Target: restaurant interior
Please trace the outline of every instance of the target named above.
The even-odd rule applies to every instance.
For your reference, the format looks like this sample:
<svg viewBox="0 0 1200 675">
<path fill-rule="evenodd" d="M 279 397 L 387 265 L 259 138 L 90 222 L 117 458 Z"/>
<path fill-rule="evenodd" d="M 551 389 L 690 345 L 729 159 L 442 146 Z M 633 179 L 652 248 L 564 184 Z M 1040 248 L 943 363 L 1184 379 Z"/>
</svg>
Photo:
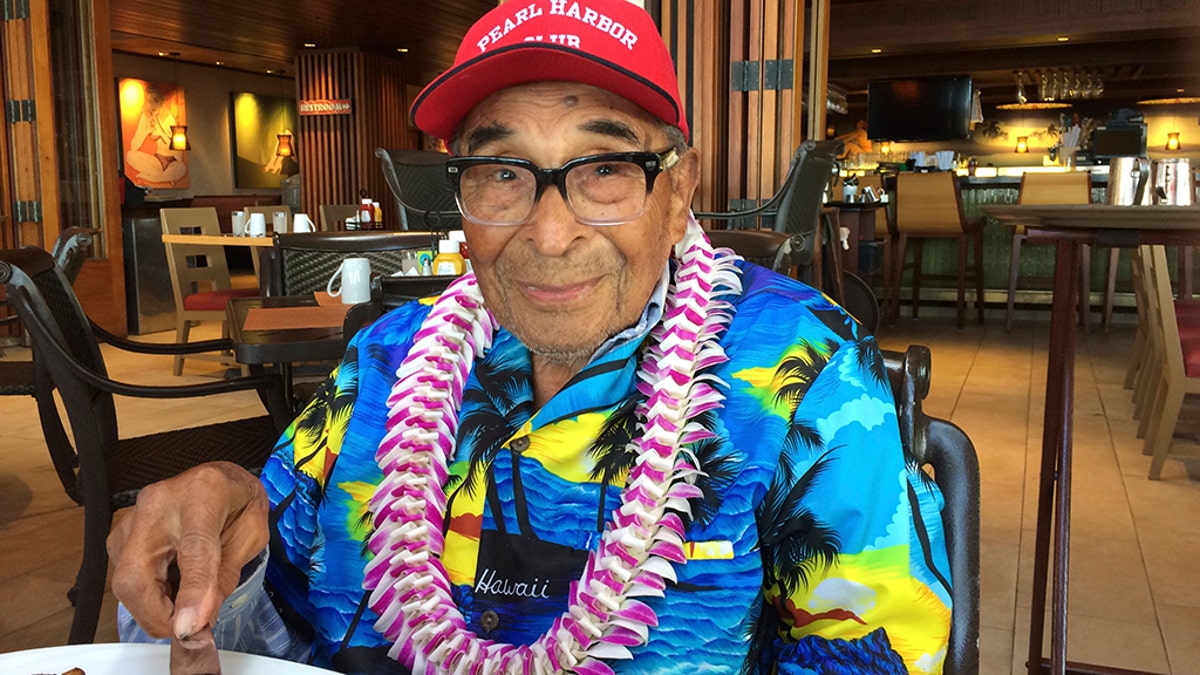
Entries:
<svg viewBox="0 0 1200 675">
<path fill-rule="evenodd" d="M 1060 639 L 1068 661 L 1153 673 L 1200 673 L 1200 459 L 1199 341 L 1180 336 L 1200 327 L 1193 290 L 1198 275 L 1187 231 L 1200 235 L 1200 0 L 954 2 L 950 0 L 643 0 L 673 52 L 702 175 L 694 208 L 707 228 L 770 230 L 768 259 L 793 246 L 785 267 L 847 305 L 886 350 L 929 347 L 928 390 L 917 407 L 964 430 L 978 459 L 978 667 L 961 672 L 1026 673 L 1033 627 L 1051 664 Z M 388 233 L 428 248 L 457 221 L 452 206 L 407 203 L 393 182 L 404 161 L 436 163 L 445 148 L 413 127 L 406 111 L 421 88 L 452 63 L 463 35 L 497 0 L 244 2 L 232 0 L 30 0 L 4 4 L 0 31 L 0 83 L 7 119 L 0 129 L 0 249 L 63 247 L 75 232 L 74 293 L 97 329 L 142 345 L 224 338 L 272 295 L 321 295 L 330 271 L 322 267 L 310 288 L 280 271 L 305 232 L 342 232 L 331 256 L 360 255 L 418 277 L 400 292 L 415 297 L 441 288 L 419 278 L 423 258 L 367 242 Z M 0 653 L 66 644 L 76 615 L 68 597 L 84 554 L 84 510 L 65 485 L 33 386 L 0 398 L 6 465 L 0 483 Z M 109 377 L 138 385 L 206 385 L 284 362 L 285 406 L 305 396 L 345 343 L 334 340 L 377 314 L 386 283 L 362 306 L 307 304 L 307 340 L 334 351 L 312 358 L 260 354 L 251 337 L 228 355 L 134 354 L 103 346 Z M 1177 210 L 1161 239 L 1062 238 L 1061 225 L 1020 212 L 1019 205 L 1063 205 L 1066 176 L 1079 177 L 1083 196 L 1071 204 Z M 250 390 L 192 401 L 116 397 L 122 438 L 235 420 L 262 411 L 260 396 Z M 1047 471 L 1071 497 L 1070 584 L 1062 599 L 1066 628 L 1060 631 L 1041 553 L 1051 515 Z M 778 198 L 804 180 L 798 148 L 817 158 L 841 141 L 804 238 L 784 226 Z M 946 176 L 953 233 L 905 230 L 918 197 L 904 201 L 905 183 Z M 211 307 L 185 309 L 179 284 L 201 248 L 221 295 Z M 10 320 L 0 334 L 0 395 L 10 362 L 29 362 L 36 335 Z M 166 157 L 144 153 L 148 119 L 187 136 Z M 116 642 L 115 599 L 106 588 L 94 641 Z M 1183 405 L 1152 439 L 1159 384 Z M 1054 419 L 1066 429 L 1067 471 L 1047 464 Z M 1183 343 L 1181 375 L 1150 363 L 1160 340 L 1171 355 Z M 737 216 L 766 203 L 765 218 Z M 928 126 L 942 117 L 954 118 L 954 128 Z M 1168 244 L 1163 257 L 1139 244 Z M 1051 197 L 1034 198 L 1039 179 Z M 1154 299 L 1160 273 L 1167 295 Z"/>
</svg>

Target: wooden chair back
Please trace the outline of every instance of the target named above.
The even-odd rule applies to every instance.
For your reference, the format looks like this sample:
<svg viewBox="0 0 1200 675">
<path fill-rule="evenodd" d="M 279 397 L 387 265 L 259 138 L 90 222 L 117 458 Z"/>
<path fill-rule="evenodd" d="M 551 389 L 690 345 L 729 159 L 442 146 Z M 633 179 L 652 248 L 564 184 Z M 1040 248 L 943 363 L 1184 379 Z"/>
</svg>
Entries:
<svg viewBox="0 0 1200 675">
<path fill-rule="evenodd" d="M 1081 172 L 1023 173 L 1018 196 L 1018 204 L 1085 204 L 1090 202 L 1091 187 L 1090 172 Z"/>
<path fill-rule="evenodd" d="M 918 173 L 911 172 L 897 173 L 895 224 L 897 232 L 928 236 L 958 236 L 966 231 L 957 174 L 951 172 Z"/>
<path fill-rule="evenodd" d="M 223 246 L 176 245 L 168 243 L 165 247 L 177 312 L 185 312 L 185 300 L 190 294 L 226 290 L 231 288 L 230 276 Z M 166 208 L 159 210 L 163 234 L 194 234 L 221 235 L 215 208 L 211 207 L 195 208 Z"/>
<path fill-rule="evenodd" d="M 355 204 L 328 204 L 319 206 L 320 230 L 326 232 L 338 231 L 337 223 L 346 221 L 346 219 L 357 215 L 358 211 L 359 205 Z"/>
<path fill-rule="evenodd" d="M 254 213 L 259 213 L 263 214 L 268 233 L 273 232 L 273 218 L 275 213 L 282 212 L 286 214 L 288 224 L 290 227 L 291 219 L 291 210 L 290 206 L 283 204 L 275 204 L 277 205 L 259 206 L 248 206 L 243 209 L 248 221 L 250 215 Z"/>
</svg>

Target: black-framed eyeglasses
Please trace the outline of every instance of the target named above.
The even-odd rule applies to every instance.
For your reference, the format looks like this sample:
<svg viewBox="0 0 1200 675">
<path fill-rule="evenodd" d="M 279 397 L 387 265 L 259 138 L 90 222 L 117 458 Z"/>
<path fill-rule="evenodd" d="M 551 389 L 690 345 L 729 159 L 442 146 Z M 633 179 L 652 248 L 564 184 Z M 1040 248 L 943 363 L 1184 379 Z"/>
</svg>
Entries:
<svg viewBox="0 0 1200 675">
<path fill-rule="evenodd" d="M 572 159 L 556 169 L 541 168 L 529 160 L 507 157 L 475 156 L 452 158 L 447 161 L 447 174 L 453 186 L 460 209 L 470 221 L 489 226 L 515 226 L 525 223 L 532 214 L 545 187 L 555 185 L 574 217 L 581 222 L 590 225 L 616 225 L 634 220 L 643 214 L 657 175 L 678 163 L 679 157 L 674 148 L 660 152 L 607 153 Z"/>
</svg>

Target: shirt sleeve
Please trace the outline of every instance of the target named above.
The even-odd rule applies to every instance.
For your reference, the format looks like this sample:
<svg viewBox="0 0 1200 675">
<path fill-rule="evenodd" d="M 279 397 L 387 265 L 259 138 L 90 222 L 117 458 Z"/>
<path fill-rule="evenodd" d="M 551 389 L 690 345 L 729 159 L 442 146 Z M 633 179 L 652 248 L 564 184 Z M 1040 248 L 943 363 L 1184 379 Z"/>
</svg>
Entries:
<svg viewBox="0 0 1200 675">
<path fill-rule="evenodd" d="M 933 482 L 902 449 L 893 399 L 882 358 L 872 338 L 841 343 L 809 385 L 795 411 L 778 470 L 759 515 L 764 567 L 764 607 L 775 622 L 773 653 L 779 673 L 808 673 L 810 664 L 841 665 L 847 673 L 940 673 L 948 641 L 950 620 L 949 569 L 940 516 L 942 497 Z"/>
</svg>

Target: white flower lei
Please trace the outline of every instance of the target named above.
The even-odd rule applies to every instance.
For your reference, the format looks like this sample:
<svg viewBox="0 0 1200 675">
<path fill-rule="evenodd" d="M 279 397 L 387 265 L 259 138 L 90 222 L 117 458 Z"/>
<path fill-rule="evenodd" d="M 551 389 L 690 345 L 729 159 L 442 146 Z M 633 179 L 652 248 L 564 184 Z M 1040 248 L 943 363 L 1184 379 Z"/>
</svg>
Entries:
<svg viewBox="0 0 1200 675">
<path fill-rule="evenodd" d="M 397 380 L 390 394 L 386 432 L 375 457 L 384 475 L 370 502 L 375 530 L 367 542 L 374 557 L 365 567 L 364 587 L 371 591 L 369 606 L 380 616 L 374 628 L 395 643 L 389 654 L 418 673 L 576 673 L 586 675 L 610 675 L 613 671 L 602 659 L 632 659 L 629 648 L 645 644 L 657 618 L 652 609 L 636 597 L 662 596 L 666 581 L 676 579 L 672 563 L 685 564 L 683 515 L 690 516 L 688 500 L 701 494 L 694 484 L 699 473 L 694 457 L 682 447 L 713 435 L 691 419 L 723 402 L 716 377 L 696 374 L 728 359 L 718 341 L 731 318 L 733 308 L 722 296 L 741 292 L 734 255 L 716 256 L 695 220 L 689 220 L 688 232 L 675 250 L 679 265 L 669 291 L 663 319 L 650 333 L 651 342 L 639 367 L 637 387 L 646 398 L 638 407 L 640 437 L 630 440 L 637 457 L 617 509 L 605 528 L 599 548 L 590 552 L 581 579 L 572 585 L 568 608 L 541 637 L 529 645 L 511 645 L 482 639 L 469 630 L 451 595 L 451 584 L 442 562 L 448 459 L 453 457 L 463 391 L 474 360 L 489 349 L 498 324 L 486 309 L 473 274 L 454 282 L 439 299 L 415 336 L 413 348 L 397 371 Z"/>
</svg>

